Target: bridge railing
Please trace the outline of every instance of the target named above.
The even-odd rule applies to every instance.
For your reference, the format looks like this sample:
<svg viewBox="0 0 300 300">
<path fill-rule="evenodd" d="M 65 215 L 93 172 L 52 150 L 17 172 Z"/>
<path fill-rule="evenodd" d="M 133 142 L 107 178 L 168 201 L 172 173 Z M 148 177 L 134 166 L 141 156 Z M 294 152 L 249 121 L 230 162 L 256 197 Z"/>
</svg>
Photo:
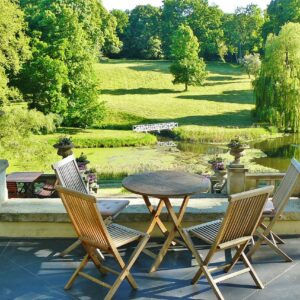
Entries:
<svg viewBox="0 0 300 300">
<path fill-rule="evenodd" d="M 134 125 L 133 127 L 133 131 L 138 132 L 148 132 L 157 131 L 159 132 L 165 130 L 172 130 L 177 127 L 178 127 L 178 123 L 174 122 L 170 122 L 168 123 L 162 123 L 150 124 L 146 124 Z"/>
</svg>

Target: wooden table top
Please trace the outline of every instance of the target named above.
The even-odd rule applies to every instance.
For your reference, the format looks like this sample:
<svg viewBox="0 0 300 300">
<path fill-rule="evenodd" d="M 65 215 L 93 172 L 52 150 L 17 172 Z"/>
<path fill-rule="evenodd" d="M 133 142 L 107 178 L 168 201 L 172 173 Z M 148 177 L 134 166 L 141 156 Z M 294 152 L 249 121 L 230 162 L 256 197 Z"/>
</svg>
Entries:
<svg viewBox="0 0 300 300">
<path fill-rule="evenodd" d="M 155 172 L 145 173 L 134 175 L 129 176 L 122 181 L 123 187 L 132 192 L 138 194 L 142 195 L 155 197 L 160 198 L 178 197 L 189 196 L 198 193 L 205 193 L 209 191 L 210 187 L 210 180 L 203 176 L 189 173 L 174 171 L 159 171 Z"/>
<path fill-rule="evenodd" d="M 7 174 L 6 180 L 7 182 L 26 183 L 31 183 L 36 181 L 43 173 L 41 172 L 16 172 L 8 175 Z"/>
</svg>

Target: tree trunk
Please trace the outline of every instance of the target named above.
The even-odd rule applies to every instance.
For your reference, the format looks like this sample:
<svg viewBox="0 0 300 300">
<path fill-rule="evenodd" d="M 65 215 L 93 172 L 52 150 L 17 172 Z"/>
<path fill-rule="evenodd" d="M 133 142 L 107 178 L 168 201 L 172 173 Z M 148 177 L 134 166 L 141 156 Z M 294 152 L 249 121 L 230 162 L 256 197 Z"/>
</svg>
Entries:
<svg viewBox="0 0 300 300">
<path fill-rule="evenodd" d="M 188 91 L 188 85 L 189 84 L 185 83 L 185 90 L 183 91 Z"/>
</svg>

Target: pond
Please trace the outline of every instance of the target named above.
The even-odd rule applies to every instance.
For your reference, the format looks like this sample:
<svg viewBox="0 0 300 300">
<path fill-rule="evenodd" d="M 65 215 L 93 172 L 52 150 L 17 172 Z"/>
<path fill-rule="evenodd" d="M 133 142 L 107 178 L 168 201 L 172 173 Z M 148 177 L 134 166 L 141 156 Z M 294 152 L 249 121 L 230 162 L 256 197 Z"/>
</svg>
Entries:
<svg viewBox="0 0 300 300">
<path fill-rule="evenodd" d="M 300 134 L 295 134 L 293 135 L 285 136 L 280 138 L 270 139 L 252 144 L 251 147 L 256 148 L 254 149 L 259 149 L 265 153 L 266 157 L 257 158 L 253 160 L 258 164 L 275 169 L 282 171 L 286 171 L 292 158 L 294 157 L 298 160 L 300 160 Z"/>
<path fill-rule="evenodd" d="M 300 135 L 295 134 L 278 138 L 265 140 L 257 142 L 250 143 L 250 148 L 261 150 L 266 156 L 265 157 L 255 158 L 252 161 L 255 163 L 264 167 L 275 169 L 282 172 L 286 170 L 288 167 L 292 158 L 294 157 L 298 160 L 300 160 Z M 208 144 L 204 144 L 184 142 L 177 142 L 177 148 L 182 152 L 189 152 L 197 154 L 213 155 L 218 154 L 224 153 L 228 151 L 226 146 L 221 146 Z"/>
<path fill-rule="evenodd" d="M 194 172 L 202 171 L 206 172 L 211 170 L 207 162 L 213 155 L 226 153 L 228 150 L 226 146 L 174 141 L 168 138 L 159 136 L 160 145 L 154 146 L 129 147 L 111 148 L 85 148 L 75 149 L 75 155 L 79 156 L 81 152 L 87 155 L 91 163 L 91 167 L 95 167 L 99 173 L 104 174 L 104 177 L 126 176 L 126 174 L 136 173 L 148 170 L 165 169 L 183 169 L 187 171 Z M 292 157 L 300 160 L 300 135 L 291 135 L 279 138 L 250 143 L 251 150 L 246 153 L 245 160 L 245 165 L 253 172 L 268 171 L 262 169 L 266 167 L 282 171 L 286 171 Z M 60 160 L 53 148 L 50 144 L 41 161 L 36 155 L 33 161 L 32 156 L 26 158 L 12 157 L 9 159 L 10 165 L 8 173 L 16 171 L 42 171 L 47 173 L 52 172 L 51 163 Z M 231 160 L 231 156 L 225 154 L 226 159 Z"/>
</svg>

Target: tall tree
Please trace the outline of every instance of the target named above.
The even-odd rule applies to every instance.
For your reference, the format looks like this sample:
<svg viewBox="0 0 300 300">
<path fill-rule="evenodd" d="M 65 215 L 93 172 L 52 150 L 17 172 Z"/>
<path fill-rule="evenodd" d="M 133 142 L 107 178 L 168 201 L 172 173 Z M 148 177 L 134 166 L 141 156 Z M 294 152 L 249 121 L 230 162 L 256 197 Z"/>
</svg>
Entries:
<svg viewBox="0 0 300 300">
<path fill-rule="evenodd" d="M 29 38 L 25 34 L 25 23 L 23 13 L 15 1 L 9 0 L 2 0 L 0 3 L 0 107 L 9 99 L 13 100 L 17 93 L 15 89 L 11 86 L 10 81 L 19 71 L 23 63 L 30 55 L 29 48 Z"/>
<path fill-rule="evenodd" d="M 263 36 L 265 40 L 269 33 L 278 34 L 281 28 L 285 23 L 290 22 L 300 22 L 300 0 L 272 0 L 267 8 L 267 20 L 263 27 Z"/>
<path fill-rule="evenodd" d="M 129 11 L 123 11 L 118 9 L 114 9 L 111 11 L 111 15 L 115 17 L 117 22 L 116 31 L 117 34 L 120 39 L 123 40 L 124 38 L 124 34 L 128 26 L 129 22 Z"/>
<path fill-rule="evenodd" d="M 256 5 L 251 4 L 245 7 L 238 7 L 233 15 L 227 15 L 224 19 L 224 25 L 223 25 L 226 43 L 228 47 L 229 52 L 235 56 L 237 60 L 241 58 L 246 54 L 253 52 L 259 52 L 262 47 L 262 42 L 263 42 L 261 33 L 262 27 L 264 23 L 264 18 L 261 9 Z"/>
<path fill-rule="evenodd" d="M 166 56 L 170 58 L 171 51 L 170 44 L 171 46 L 172 37 L 175 31 L 182 24 L 186 24 L 190 26 L 197 37 L 201 42 L 201 50 L 200 54 L 207 58 L 216 58 L 219 54 L 219 47 L 222 47 L 223 35 L 222 24 L 221 19 L 222 21 L 223 12 L 216 6 L 209 6 L 208 1 L 206 0 L 165 0 L 164 2 L 162 14 L 162 33 L 163 49 Z"/>
<path fill-rule="evenodd" d="M 29 0 L 21 0 L 29 26 L 29 33 L 32 38 L 32 48 L 33 58 L 24 66 L 20 81 L 20 86 L 31 108 L 36 108 L 45 113 L 57 113 L 63 116 L 65 125 L 85 127 L 92 125 L 92 119 L 97 120 L 103 118 L 103 104 L 99 103 L 93 64 L 99 50 L 99 46 L 104 44 L 103 36 L 95 34 L 94 30 L 100 34 L 101 30 L 97 27 L 102 23 L 100 17 L 101 11 L 96 0 L 87 1 L 79 0 L 72 1 L 68 0 L 43 0 L 39 1 Z"/>
<path fill-rule="evenodd" d="M 150 56 L 148 50 L 151 43 L 150 39 L 153 38 L 159 39 L 160 33 L 160 18 L 161 12 L 159 8 L 149 5 L 137 5 L 131 12 L 129 18 L 129 23 L 126 32 L 126 37 L 124 41 L 124 52 L 128 57 L 141 58 L 147 58 Z"/>
<path fill-rule="evenodd" d="M 171 47 L 171 52 L 173 60 L 174 60 L 170 67 L 170 71 L 174 77 L 173 84 L 178 84 L 183 83 L 185 86 L 185 91 L 187 91 L 189 85 L 202 85 L 207 74 L 205 70 L 206 65 L 201 57 L 199 60 L 199 43 L 197 37 L 193 33 L 190 27 L 186 25 L 180 25 L 180 26 L 173 36 Z"/>
<path fill-rule="evenodd" d="M 288 130 L 294 132 L 299 132 L 300 128 L 300 23 L 288 23 L 282 27 L 278 36 L 274 35 L 269 35 L 266 43 L 265 52 L 265 57 L 262 63 L 260 74 L 254 84 L 254 88 L 256 99 L 256 113 L 261 120 L 272 124 L 283 130 Z"/>
</svg>

